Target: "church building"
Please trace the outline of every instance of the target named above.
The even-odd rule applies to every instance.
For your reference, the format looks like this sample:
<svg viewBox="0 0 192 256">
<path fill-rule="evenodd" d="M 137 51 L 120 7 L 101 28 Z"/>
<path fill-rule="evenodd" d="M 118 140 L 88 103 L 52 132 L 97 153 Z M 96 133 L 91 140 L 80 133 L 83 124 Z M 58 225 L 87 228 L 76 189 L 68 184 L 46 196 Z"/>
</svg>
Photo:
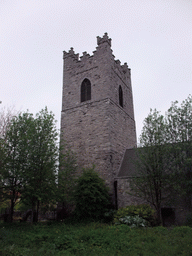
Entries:
<svg viewBox="0 0 192 256">
<path fill-rule="evenodd" d="M 115 59 L 111 47 L 111 41 L 106 32 L 103 37 L 97 37 L 97 47 L 91 56 L 85 51 L 79 59 L 79 54 L 75 53 L 72 47 L 68 52 L 64 51 L 63 82 L 62 108 L 61 117 L 61 143 L 65 141 L 76 154 L 79 168 L 90 167 L 95 165 L 95 169 L 106 182 L 110 189 L 113 196 L 113 200 L 116 206 L 123 206 L 125 202 L 118 194 L 123 195 L 124 183 L 118 175 L 121 163 L 126 150 L 127 149 L 136 147 L 136 136 L 131 79 L 131 72 L 126 62 L 122 65 L 120 61 Z"/>
<path fill-rule="evenodd" d="M 63 89 L 61 119 L 61 137 L 60 142 L 69 146 L 76 155 L 80 173 L 83 168 L 95 166 L 95 169 L 104 180 L 109 187 L 113 202 L 117 209 L 129 205 L 143 203 L 143 200 L 127 194 L 130 190 L 129 181 L 135 174 L 136 169 L 135 166 L 136 131 L 134 115 L 133 98 L 131 80 L 131 72 L 126 63 L 122 64 L 119 60 L 115 60 L 111 47 L 111 40 L 106 33 L 101 37 L 97 36 L 97 47 L 91 56 L 85 51 L 81 57 L 71 48 L 68 52 L 64 51 L 63 57 L 64 61 L 63 72 Z M 182 200 L 179 207 L 165 205 L 161 210 L 164 222 L 175 223 L 183 223 L 186 218 L 188 212 Z"/>
</svg>

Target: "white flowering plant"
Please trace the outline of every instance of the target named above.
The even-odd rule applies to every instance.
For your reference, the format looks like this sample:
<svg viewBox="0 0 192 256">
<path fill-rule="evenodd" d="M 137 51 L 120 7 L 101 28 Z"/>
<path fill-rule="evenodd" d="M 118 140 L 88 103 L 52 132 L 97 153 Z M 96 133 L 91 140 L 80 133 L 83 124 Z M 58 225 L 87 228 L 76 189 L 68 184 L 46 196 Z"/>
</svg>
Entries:
<svg viewBox="0 0 192 256">
<path fill-rule="evenodd" d="M 119 223 L 115 223 L 118 224 L 125 224 L 131 227 L 145 227 L 149 226 L 149 225 L 148 221 L 147 221 L 141 217 L 140 217 L 137 215 L 133 216 L 126 216 L 122 218 L 119 218 Z"/>
</svg>

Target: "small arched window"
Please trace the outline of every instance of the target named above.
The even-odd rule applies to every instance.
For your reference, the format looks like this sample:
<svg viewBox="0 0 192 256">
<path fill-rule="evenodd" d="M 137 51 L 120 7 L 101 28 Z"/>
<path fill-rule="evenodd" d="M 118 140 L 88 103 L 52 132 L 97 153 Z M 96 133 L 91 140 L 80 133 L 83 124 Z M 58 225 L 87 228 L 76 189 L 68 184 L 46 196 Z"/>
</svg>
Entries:
<svg viewBox="0 0 192 256">
<path fill-rule="evenodd" d="M 86 100 L 91 100 L 91 83 L 89 79 L 85 78 L 82 83 L 81 86 L 81 102 L 88 101 Z"/>
<path fill-rule="evenodd" d="M 123 109 L 123 93 L 121 85 L 119 87 L 119 104 Z"/>
</svg>

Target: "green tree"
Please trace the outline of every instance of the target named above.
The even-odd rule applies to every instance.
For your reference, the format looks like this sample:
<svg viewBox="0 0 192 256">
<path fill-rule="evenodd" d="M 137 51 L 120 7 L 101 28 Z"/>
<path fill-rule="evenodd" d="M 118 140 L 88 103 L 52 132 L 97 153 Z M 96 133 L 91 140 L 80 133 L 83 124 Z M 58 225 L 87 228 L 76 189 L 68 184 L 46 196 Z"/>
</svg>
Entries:
<svg viewBox="0 0 192 256">
<path fill-rule="evenodd" d="M 53 113 L 48 111 L 46 107 L 45 109 L 37 113 L 31 124 L 30 129 L 28 136 L 29 140 L 28 149 L 29 147 L 27 160 L 28 164 L 27 168 L 24 174 L 24 180 L 25 180 L 22 192 L 22 200 L 26 203 L 32 207 L 32 218 L 34 221 L 38 221 L 38 216 L 40 204 L 50 203 L 55 199 L 56 189 L 56 175 L 58 171 L 58 164 L 59 160 L 58 157 L 59 155 L 57 138 L 58 140 L 58 134 L 56 129 L 56 125 Z"/>
<path fill-rule="evenodd" d="M 140 143 L 141 147 L 136 150 L 137 158 L 136 165 L 137 169 L 137 173 L 136 177 L 132 178 L 131 182 L 131 186 L 134 192 L 137 196 L 142 198 L 152 205 L 156 209 L 158 221 L 161 222 L 161 205 L 169 198 L 170 194 L 168 191 L 170 191 L 171 186 L 169 178 L 169 174 L 166 163 L 167 157 L 168 148 L 166 146 L 166 137 L 165 131 L 166 129 L 164 116 L 162 115 L 156 110 L 150 110 L 148 117 L 144 119 L 144 124 L 140 138 Z"/>
<path fill-rule="evenodd" d="M 89 169 L 84 169 L 82 175 L 78 178 L 77 183 L 75 194 L 76 207 L 75 211 L 77 216 L 81 219 L 101 219 L 106 211 L 107 207 L 110 203 L 108 189 L 105 184 L 103 178 L 102 180 L 96 172 L 95 172 L 93 168 L 87 168 Z"/>
<path fill-rule="evenodd" d="M 3 192 L 3 200 L 10 200 L 10 221 L 12 221 L 14 207 L 20 195 L 23 186 L 24 178 L 24 174 L 27 168 L 28 146 L 28 133 L 29 129 L 32 119 L 32 115 L 28 113 L 24 113 L 14 117 L 12 119 L 7 126 L 5 132 L 3 136 L 3 148 L 4 154 L 2 160 L 2 168 L 1 177 L 2 181 L 1 185 L 1 189 Z"/>
<path fill-rule="evenodd" d="M 183 195 L 186 202 L 186 205 L 190 210 L 192 206 L 191 204 L 192 186 L 192 97 L 190 94 L 187 99 L 182 102 L 179 107 L 177 101 L 173 102 L 171 106 L 168 110 L 166 114 L 167 138 L 167 143 L 169 143 L 172 156 L 170 165 L 172 170 L 175 174 L 174 179 L 180 181 L 175 184 L 177 184 L 176 188 L 179 194 Z"/>
<path fill-rule="evenodd" d="M 140 138 L 140 148 L 136 149 L 138 162 L 136 160 L 137 172 L 137 176 L 131 179 L 131 186 L 135 194 L 143 198 L 155 207 L 159 221 L 161 221 L 161 209 L 162 203 L 174 203 L 175 193 L 179 194 L 187 196 L 189 205 L 191 201 L 192 187 L 192 105 L 192 97 L 190 96 L 184 101 L 183 101 L 180 107 L 176 106 L 178 102 L 174 102 L 167 112 L 165 117 L 156 110 L 151 110 L 147 118 L 145 118 L 142 132 Z"/>
<path fill-rule="evenodd" d="M 76 157 L 74 153 L 66 146 L 68 145 L 62 145 L 60 149 L 60 156 L 59 160 L 60 164 L 58 175 L 58 181 L 57 200 L 62 208 L 63 213 L 70 213 L 70 209 L 72 204 L 74 205 L 74 192 L 76 180 L 77 165 L 76 161 Z"/>
<path fill-rule="evenodd" d="M 3 193 L 4 188 L 3 181 L 3 166 L 4 152 L 3 145 L 4 143 L 2 138 L 0 138 L 0 203 L 2 202 L 4 198 Z M 1 206 L 0 209 L 1 211 Z"/>
<path fill-rule="evenodd" d="M 13 107 L 11 108 L 1 108 L 0 113 L 0 201 L 1 203 L 0 210 L 3 209 L 7 208 L 7 202 L 2 203 L 5 199 L 5 192 L 3 178 L 3 164 L 5 156 L 6 156 L 5 151 L 5 143 L 6 139 L 5 135 L 9 125 L 11 121 L 14 116 L 18 115 L 18 113 Z"/>
<path fill-rule="evenodd" d="M 9 207 L 9 203 L 8 199 L 6 202 L 5 191 L 4 181 L 3 174 L 3 167 L 4 163 L 3 159 L 5 158 L 4 149 L 4 142 L 2 138 L 0 138 L 0 212 L 1 214 L 3 209 L 5 212 L 5 209 Z"/>
<path fill-rule="evenodd" d="M 5 156 L 3 159 L 2 178 L 1 178 L 3 186 L 2 188 L 4 193 L 4 199 L 8 198 L 11 202 L 11 221 L 12 219 L 14 207 L 19 196 L 21 195 L 21 200 L 32 207 L 32 220 L 37 221 L 40 204 L 49 202 L 55 198 L 56 188 L 56 173 L 58 170 L 58 150 L 56 125 L 55 124 L 54 115 L 46 109 L 40 111 L 35 117 L 29 113 L 21 113 L 17 116 L 13 118 L 7 128 L 4 141 L 5 141 L 4 148 Z M 33 218 L 35 211 L 37 213 L 35 218 Z"/>
</svg>

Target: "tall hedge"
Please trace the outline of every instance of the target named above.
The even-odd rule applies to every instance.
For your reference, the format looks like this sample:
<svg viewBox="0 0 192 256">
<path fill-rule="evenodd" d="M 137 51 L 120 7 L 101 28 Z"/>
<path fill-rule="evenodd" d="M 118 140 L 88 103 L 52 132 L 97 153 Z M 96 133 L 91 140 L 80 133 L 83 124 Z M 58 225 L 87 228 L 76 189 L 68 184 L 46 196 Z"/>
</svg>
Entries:
<svg viewBox="0 0 192 256">
<path fill-rule="evenodd" d="M 97 220 L 103 218 L 105 211 L 106 213 L 107 207 L 110 203 L 110 199 L 108 189 L 105 184 L 104 180 L 101 178 L 99 176 L 94 170 L 94 168 L 86 168 L 88 169 L 84 169 L 82 175 L 78 178 L 77 183 L 75 194 L 76 207 L 75 212 L 76 216 L 81 219 L 92 219 Z"/>
</svg>

